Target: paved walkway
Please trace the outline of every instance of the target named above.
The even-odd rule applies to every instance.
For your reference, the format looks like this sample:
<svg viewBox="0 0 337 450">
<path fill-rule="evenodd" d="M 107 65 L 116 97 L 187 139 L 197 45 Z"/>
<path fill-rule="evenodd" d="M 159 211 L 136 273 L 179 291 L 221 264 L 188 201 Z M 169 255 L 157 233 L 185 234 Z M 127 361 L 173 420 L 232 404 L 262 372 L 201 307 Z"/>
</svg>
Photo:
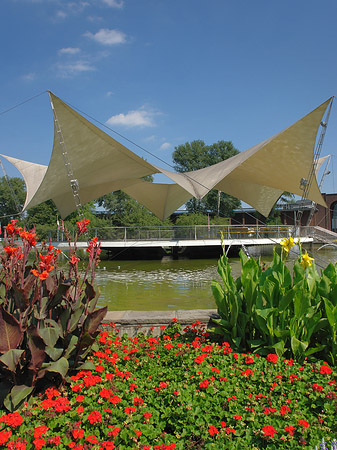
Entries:
<svg viewBox="0 0 337 450">
<path fill-rule="evenodd" d="M 162 330 L 160 327 L 171 325 L 173 318 L 176 318 L 180 324 L 186 326 L 198 321 L 202 324 L 210 326 L 212 317 L 213 318 L 219 317 L 216 309 L 197 309 L 195 310 L 181 310 L 159 311 L 134 311 L 130 310 L 126 311 L 108 311 L 103 322 L 108 323 L 113 322 L 121 335 L 125 333 L 130 336 L 134 336 L 140 332 L 146 335 L 152 332 L 153 335 L 160 335 Z"/>
</svg>

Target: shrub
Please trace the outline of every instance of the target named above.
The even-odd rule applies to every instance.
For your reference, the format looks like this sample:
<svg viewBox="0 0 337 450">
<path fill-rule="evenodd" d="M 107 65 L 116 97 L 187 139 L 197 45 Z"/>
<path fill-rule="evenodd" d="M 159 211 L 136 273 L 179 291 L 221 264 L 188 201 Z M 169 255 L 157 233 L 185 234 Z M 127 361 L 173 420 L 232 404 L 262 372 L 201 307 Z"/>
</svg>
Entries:
<svg viewBox="0 0 337 450">
<path fill-rule="evenodd" d="M 240 258 L 242 267 L 241 274 L 236 280 L 232 277 L 229 262 L 225 254 L 219 260 L 218 269 L 223 285 L 216 281 L 212 281 L 212 289 L 220 317 L 216 322 L 219 327 L 214 331 L 224 335 L 237 350 L 256 352 L 264 354 L 274 351 L 278 356 L 285 355 L 299 361 L 317 352 L 325 359 L 336 365 L 337 339 L 337 275 L 336 266 L 330 263 L 322 273 L 318 274 L 314 261 L 306 252 L 295 262 L 292 275 L 286 264 L 286 257 L 294 241 L 290 238 L 282 241 L 282 248 L 274 248 L 273 260 L 270 266 L 265 268 L 259 259 L 249 258 L 241 251 Z"/>
<path fill-rule="evenodd" d="M 73 248 L 70 245 L 70 256 L 67 274 L 57 269 L 57 260 L 60 252 L 51 245 L 42 244 L 41 251 L 37 251 L 37 241 L 34 229 L 28 232 L 16 226 L 16 220 L 5 227 L 4 246 L 4 253 L 1 257 L 0 286 L 0 405 L 11 411 L 15 410 L 34 392 L 45 388 L 49 385 L 59 386 L 64 380 L 70 370 L 90 367 L 85 361 L 97 334 L 97 329 L 108 308 L 95 309 L 98 297 L 93 287 L 94 275 L 100 252 L 100 244 L 96 238 L 91 239 L 88 246 L 89 261 L 81 274 L 78 266 L 79 260 L 76 255 L 76 239 L 85 232 L 89 221 L 83 220 L 78 223 L 78 231 Z M 35 260 L 31 266 L 28 259 L 31 252 L 35 252 Z"/>
</svg>

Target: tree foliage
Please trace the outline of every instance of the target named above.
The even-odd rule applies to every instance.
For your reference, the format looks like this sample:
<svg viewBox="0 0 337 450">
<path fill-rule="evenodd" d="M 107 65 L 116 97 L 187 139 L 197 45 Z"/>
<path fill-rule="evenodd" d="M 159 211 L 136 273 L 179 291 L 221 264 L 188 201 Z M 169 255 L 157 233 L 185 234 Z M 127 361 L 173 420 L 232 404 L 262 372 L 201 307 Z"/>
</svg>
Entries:
<svg viewBox="0 0 337 450">
<path fill-rule="evenodd" d="M 201 169 L 220 162 L 238 154 L 239 152 L 233 145 L 231 141 L 219 141 L 211 145 L 206 145 L 204 141 L 200 140 L 190 142 L 177 146 L 172 154 L 175 169 L 179 172 L 186 172 Z M 220 193 L 216 190 L 212 190 L 201 200 L 193 198 L 186 203 L 186 207 L 189 212 L 196 213 L 205 213 L 210 212 L 225 217 L 229 217 L 233 215 L 233 210 L 241 206 L 241 202 L 236 198 L 225 193 Z"/>
<path fill-rule="evenodd" d="M 160 226 L 165 224 L 147 209 L 131 197 L 122 191 L 118 191 L 104 195 L 97 200 L 98 205 L 104 207 L 108 213 L 112 224 L 115 226 Z"/>
<path fill-rule="evenodd" d="M 0 216 L 6 219 L 2 219 L 2 221 L 8 221 L 13 218 L 18 216 L 22 209 L 25 201 L 26 195 L 25 184 L 22 178 L 16 177 L 7 178 L 4 176 L 0 178 Z"/>
</svg>

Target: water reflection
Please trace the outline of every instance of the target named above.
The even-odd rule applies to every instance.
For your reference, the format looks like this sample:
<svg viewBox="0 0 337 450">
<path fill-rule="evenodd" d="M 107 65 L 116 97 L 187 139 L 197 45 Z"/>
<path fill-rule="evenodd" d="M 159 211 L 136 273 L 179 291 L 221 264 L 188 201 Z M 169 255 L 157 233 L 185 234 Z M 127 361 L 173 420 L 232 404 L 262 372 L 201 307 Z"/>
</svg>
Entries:
<svg viewBox="0 0 337 450">
<path fill-rule="evenodd" d="M 182 309 L 207 309 L 216 307 L 211 290 L 211 279 L 218 279 L 216 259 L 190 260 L 172 260 L 166 259 L 162 261 L 102 261 L 97 271 L 96 282 L 100 289 L 99 306 L 108 305 L 109 310 L 159 310 Z M 325 248 L 317 251 L 318 246 L 311 251 L 318 267 L 325 268 L 330 261 L 336 264 L 337 258 L 337 250 L 332 248 Z M 267 264 L 271 259 L 271 249 L 261 248 L 251 249 L 251 253 L 256 257 L 260 255 Z M 238 259 L 231 259 L 232 274 L 237 277 L 240 272 L 240 264 Z M 290 256 L 290 260 L 296 259 L 298 255 L 295 250 Z"/>
</svg>

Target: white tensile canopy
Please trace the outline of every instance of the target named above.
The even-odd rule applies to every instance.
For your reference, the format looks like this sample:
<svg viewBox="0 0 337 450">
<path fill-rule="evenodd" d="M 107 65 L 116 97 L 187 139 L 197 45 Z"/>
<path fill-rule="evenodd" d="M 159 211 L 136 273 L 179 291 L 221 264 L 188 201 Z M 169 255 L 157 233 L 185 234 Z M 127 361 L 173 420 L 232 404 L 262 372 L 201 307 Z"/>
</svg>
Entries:
<svg viewBox="0 0 337 450">
<path fill-rule="evenodd" d="M 48 166 L 28 162 L 3 155 L 7 160 L 14 164 L 23 175 L 27 188 L 27 195 L 24 209 L 28 209 L 52 198 L 63 219 L 76 209 L 73 192 L 70 185 L 69 166 L 78 184 L 78 191 L 82 204 L 94 200 L 107 193 L 122 189 L 149 209 L 162 220 L 193 196 L 200 199 L 214 188 L 234 196 L 249 204 L 266 217 L 284 190 L 301 196 L 303 192 L 300 187 L 301 179 L 308 178 L 312 165 L 317 131 L 331 98 L 313 111 L 283 131 L 237 155 L 214 165 L 193 172 L 179 173 L 172 172 L 153 165 L 141 158 L 87 120 L 50 92 L 55 122 L 54 143 L 50 162 Z M 147 183 L 141 178 L 155 173 L 163 173 L 175 183 L 167 184 Z M 307 197 L 316 203 L 326 206 L 318 187 L 314 178 Z"/>
</svg>

